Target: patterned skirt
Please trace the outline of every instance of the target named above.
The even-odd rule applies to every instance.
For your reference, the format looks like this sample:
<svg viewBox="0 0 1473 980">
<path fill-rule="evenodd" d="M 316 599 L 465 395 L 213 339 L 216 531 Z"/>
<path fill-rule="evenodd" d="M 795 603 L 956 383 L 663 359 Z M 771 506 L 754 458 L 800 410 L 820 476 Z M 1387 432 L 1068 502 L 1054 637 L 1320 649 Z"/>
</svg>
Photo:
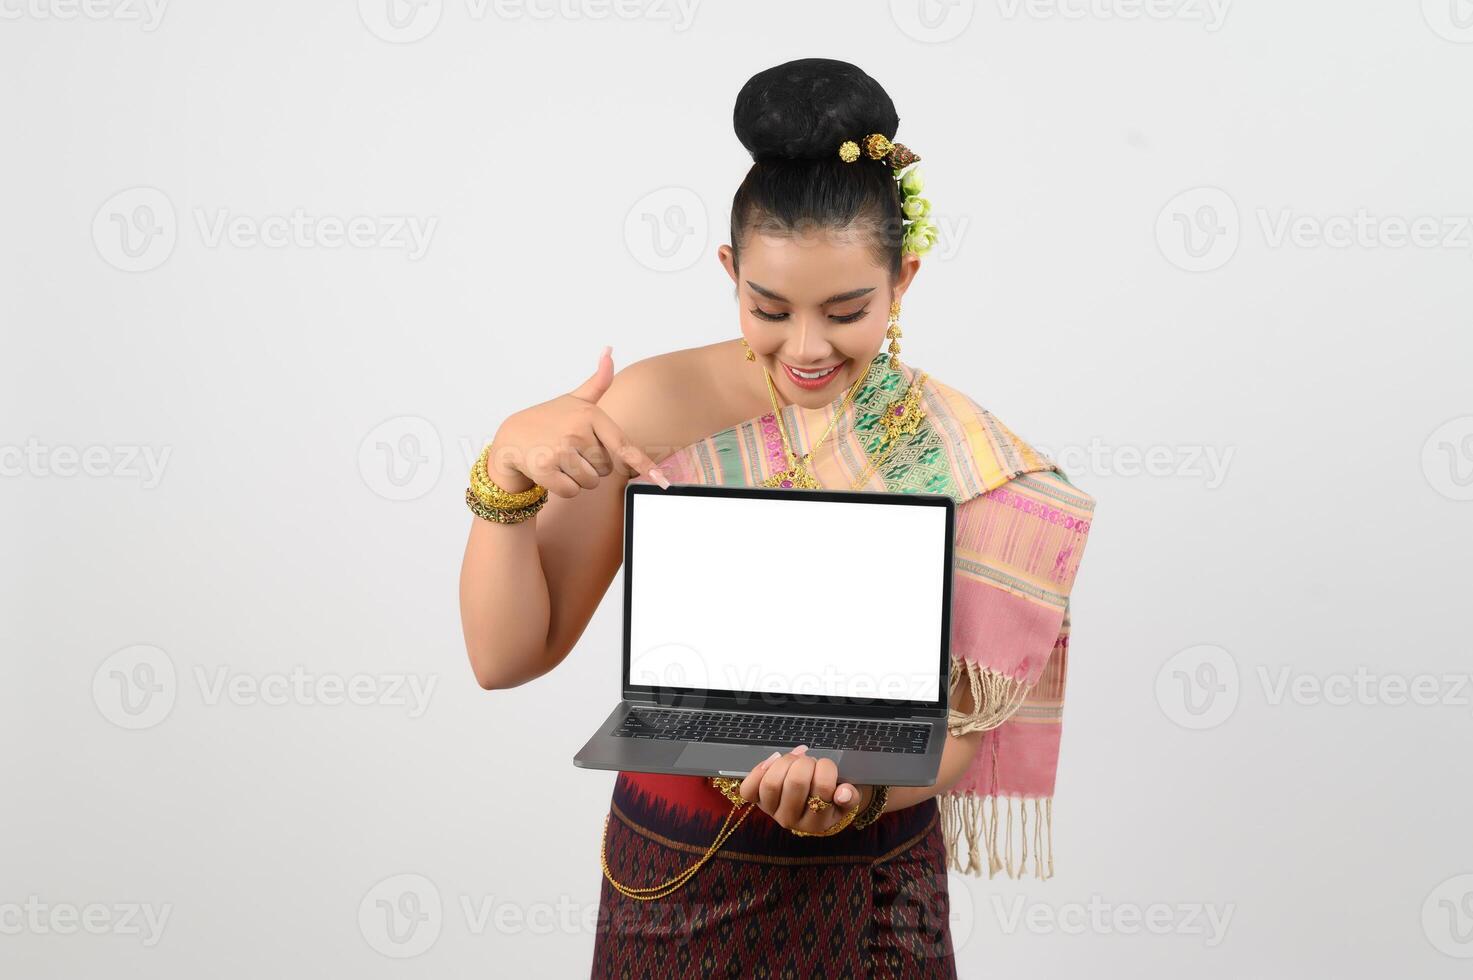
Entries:
<svg viewBox="0 0 1473 980">
<path fill-rule="evenodd" d="M 947 871 L 938 807 L 934 800 L 886 814 L 867 828 L 819 838 L 794 836 L 755 807 L 711 859 L 673 894 L 649 902 L 630 899 L 602 880 L 592 974 L 593 980 L 658 978 L 954 978 L 956 974 L 950 931 Z M 623 885 L 634 888 L 660 884 L 688 868 L 706 852 L 732 806 L 707 780 L 698 777 L 619 773 L 604 838 L 609 872 Z"/>
</svg>

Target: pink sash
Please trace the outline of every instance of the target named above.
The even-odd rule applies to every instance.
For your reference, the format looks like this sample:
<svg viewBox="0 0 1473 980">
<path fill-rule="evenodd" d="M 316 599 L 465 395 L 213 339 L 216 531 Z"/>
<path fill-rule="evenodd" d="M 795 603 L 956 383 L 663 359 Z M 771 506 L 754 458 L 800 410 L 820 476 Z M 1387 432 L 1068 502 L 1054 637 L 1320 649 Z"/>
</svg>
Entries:
<svg viewBox="0 0 1473 980">
<path fill-rule="evenodd" d="M 948 494 L 957 502 L 951 645 L 951 685 L 967 684 L 975 711 L 950 713 L 951 733 L 984 732 L 973 764 L 939 801 L 949 867 L 980 876 L 985 852 L 989 878 L 1000 870 L 1015 878 L 1031 867 L 1039 879 L 1053 874 L 1052 816 L 1070 632 L 1069 599 L 1093 517 L 1095 498 L 1073 486 L 1056 466 L 969 398 L 904 362 L 897 367 L 883 353 L 876 357 L 852 404 L 816 457 L 843 468 L 845 490 L 875 463 L 879 464 L 861 489 Z M 775 417 L 770 413 L 704 438 L 658 462 L 672 483 L 755 485 L 787 467 Z M 841 400 L 810 411 L 791 405 L 782 409 L 795 453 L 800 454 L 825 430 Z M 918 429 L 897 435 L 883 421 L 896 411 L 916 377 L 922 376 L 920 405 L 925 417 Z M 883 564 L 884 541 L 876 541 L 876 558 Z"/>
</svg>

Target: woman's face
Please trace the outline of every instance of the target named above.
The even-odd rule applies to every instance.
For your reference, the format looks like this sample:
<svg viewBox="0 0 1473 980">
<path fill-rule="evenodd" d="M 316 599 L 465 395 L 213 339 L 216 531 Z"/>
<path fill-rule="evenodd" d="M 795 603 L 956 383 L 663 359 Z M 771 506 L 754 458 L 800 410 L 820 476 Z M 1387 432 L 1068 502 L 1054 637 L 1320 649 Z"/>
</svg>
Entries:
<svg viewBox="0 0 1473 980">
<path fill-rule="evenodd" d="M 829 232 L 802 237 L 749 231 L 743 246 L 739 271 L 733 268 L 731 247 L 723 244 L 718 256 L 736 284 L 741 331 L 758 360 L 769 371 L 782 401 L 810 408 L 822 407 L 840 397 L 867 368 L 884 343 L 891 303 L 903 294 L 919 265 L 917 256 L 905 255 L 900 280 L 892 286 L 887 270 L 876 264 L 870 242 L 864 235 Z"/>
</svg>

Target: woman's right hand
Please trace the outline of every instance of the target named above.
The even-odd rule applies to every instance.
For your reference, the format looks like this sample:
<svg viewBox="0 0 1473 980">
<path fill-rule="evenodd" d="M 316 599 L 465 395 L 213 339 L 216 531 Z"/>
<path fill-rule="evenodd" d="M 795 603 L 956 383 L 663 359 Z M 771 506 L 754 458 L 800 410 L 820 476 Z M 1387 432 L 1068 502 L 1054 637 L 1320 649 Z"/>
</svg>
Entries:
<svg viewBox="0 0 1473 980">
<path fill-rule="evenodd" d="M 643 474 L 664 488 L 670 483 L 641 448 L 629 441 L 620 427 L 596 404 L 612 383 L 614 370 L 609 347 L 604 348 L 595 373 L 573 391 L 508 416 L 495 435 L 487 465 L 492 480 L 505 491 L 516 493 L 540 483 L 550 493 L 567 499 L 594 488 L 617 468 L 626 479 Z"/>
</svg>

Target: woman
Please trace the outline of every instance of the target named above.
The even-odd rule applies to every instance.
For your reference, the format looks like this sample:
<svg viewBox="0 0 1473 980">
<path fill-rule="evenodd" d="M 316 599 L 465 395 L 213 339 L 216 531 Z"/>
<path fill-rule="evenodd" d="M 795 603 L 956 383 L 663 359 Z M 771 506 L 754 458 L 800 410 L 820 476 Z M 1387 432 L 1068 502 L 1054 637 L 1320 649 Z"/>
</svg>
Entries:
<svg viewBox="0 0 1473 980">
<path fill-rule="evenodd" d="M 850 63 L 806 58 L 761 72 L 745 84 L 736 102 L 735 131 L 755 163 L 733 199 L 730 243 L 717 251 L 739 297 L 741 338 L 647 358 L 615 374 L 607 347 L 594 374 L 576 390 L 507 417 L 479 464 L 466 500 L 477 514 L 464 559 L 460 597 L 467 648 L 478 680 L 487 690 L 522 684 L 556 667 L 574 646 L 621 563 L 623 487 L 630 480 L 946 493 L 958 501 L 953 611 L 950 733 L 935 785 L 891 788 L 842 783 L 831 760 L 807 758 L 804 745 L 768 759 L 740 781 L 620 772 L 606 826 L 594 976 L 954 976 L 946 869 L 993 872 L 1051 874 L 1051 802 L 1069 625 L 1068 602 L 1095 502 L 984 409 L 926 372 L 899 360 L 899 308 L 935 235 L 910 150 L 893 142 L 899 117 L 881 85 Z M 822 575 L 822 551 L 807 559 L 787 541 L 757 542 L 780 560 L 809 560 Z M 885 542 L 875 541 L 876 577 L 904 572 L 884 567 Z"/>
</svg>

